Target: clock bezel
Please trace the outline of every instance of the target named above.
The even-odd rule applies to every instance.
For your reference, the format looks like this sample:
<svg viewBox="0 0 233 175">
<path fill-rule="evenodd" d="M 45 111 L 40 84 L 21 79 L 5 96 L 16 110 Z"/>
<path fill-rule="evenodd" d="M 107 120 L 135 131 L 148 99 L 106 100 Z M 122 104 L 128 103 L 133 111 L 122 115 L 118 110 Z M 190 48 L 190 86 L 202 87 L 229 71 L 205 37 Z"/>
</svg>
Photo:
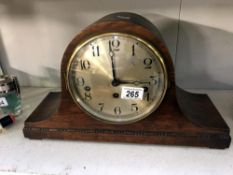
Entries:
<svg viewBox="0 0 233 175">
<path fill-rule="evenodd" d="M 115 124 L 120 124 L 118 125 L 124 124 L 128 124 L 136 122 L 141 120 L 147 117 L 155 111 L 159 107 L 162 102 L 167 91 L 168 86 L 169 82 L 168 78 L 168 74 L 164 59 L 163 58 L 159 51 L 149 42 L 135 35 L 121 32 L 107 32 L 105 33 L 99 34 L 88 38 L 78 44 L 72 52 L 71 56 L 69 57 L 67 67 L 66 66 L 65 84 L 73 101 L 86 113 L 90 116 L 98 120 L 106 123 Z M 136 40 L 142 43 L 153 52 L 156 56 L 156 58 L 160 64 L 162 68 L 164 75 L 164 84 L 163 91 L 157 103 L 153 104 L 153 102 L 149 105 L 153 107 L 149 110 L 150 111 L 146 110 L 138 115 L 136 115 L 137 117 L 130 120 L 108 120 L 101 118 L 101 114 L 94 111 L 94 114 L 87 110 L 84 106 L 88 106 L 80 97 L 77 93 L 73 93 L 75 92 L 74 88 L 71 87 L 69 79 L 69 74 L 73 59 L 77 58 L 75 57 L 78 51 L 84 46 L 90 42 L 97 39 L 101 37 L 110 36 L 115 36 L 113 35 L 118 35 L 131 38 Z"/>
</svg>

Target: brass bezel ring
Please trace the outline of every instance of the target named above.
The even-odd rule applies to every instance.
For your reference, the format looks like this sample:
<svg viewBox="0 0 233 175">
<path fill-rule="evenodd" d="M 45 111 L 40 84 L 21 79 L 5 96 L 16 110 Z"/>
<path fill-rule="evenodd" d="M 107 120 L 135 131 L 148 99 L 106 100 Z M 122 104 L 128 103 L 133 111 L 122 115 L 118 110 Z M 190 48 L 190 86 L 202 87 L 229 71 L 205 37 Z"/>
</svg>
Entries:
<svg viewBox="0 0 233 175">
<path fill-rule="evenodd" d="M 84 41 L 77 45 L 68 61 L 65 78 L 66 76 L 65 82 L 69 92 L 75 103 L 83 110 L 88 114 L 98 120 L 100 120 L 107 123 L 116 124 L 127 124 L 135 122 L 141 120 L 145 118 L 155 111 L 159 106 L 164 98 L 165 95 L 168 87 L 168 75 L 165 63 L 163 58 L 159 52 L 153 45 L 141 38 L 137 36 L 125 33 L 119 32 L 108 32 L 106 33 L 100 34 L 90 38 Z M 114 35 L 132 38 L 142 43 L 147 47 L 156 55 L 156 59 L 158 59 L 161 66 L 163 70 L 164 76 L 164 85 L 162 94 L 160 97 L 159 101 L 154 105 L 150 111 L 145 114 L 144 115 L 145 112 L 140 115 L 135 119 L 128 120 L 122 121 L 112 120 L 108 120 L 101 118 L 101 116 L 97 113 L 94 114 L 88 111 L 85 107 L 86 105 L 77 94 L 78 93 L 74 94 L 74 91 L 70 85 L 69 80 L 69 76 L 71 64 L 75 56 L 82 47 L 94 40 L 103 37 L 110 36 L 114 36 Z"/>
</svg>

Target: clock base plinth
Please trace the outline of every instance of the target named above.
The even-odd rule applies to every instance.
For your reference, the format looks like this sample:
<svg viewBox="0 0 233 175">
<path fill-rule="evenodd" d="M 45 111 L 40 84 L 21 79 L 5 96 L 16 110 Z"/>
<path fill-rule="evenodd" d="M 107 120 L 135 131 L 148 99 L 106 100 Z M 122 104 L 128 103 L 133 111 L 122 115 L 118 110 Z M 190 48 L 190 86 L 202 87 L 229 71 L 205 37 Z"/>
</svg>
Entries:
<svg viewBox="0 0 233 175">
<path fill-rule="evenodd" d="M 204 116 L 206 121 L 214 120 L 218 124 L 213 127 L 211 126 L 200 126 L 190 121 L 181 111 L 173 95 L 167 95 L 163 102 L 160 106 L 157 111 L 150 116 L 142 120 L 135 123 L 124 125 L 107 124 L 96 120 L 88 116 L 75 106 L 69 98 L 60 100 L 61 93 L 57 92 L 53 92 L 48 95 L 26 121 L 23 131 L 25 137 L 32 139 L 62 139 L 79 140 L 92 141 L 115 142 L 129 142 L 134 143 L 157 144 L 192 146 L 215 148 L 223 149 L 229 147 L 231 140 L 228 127 L 211 102 L 207 95 L 201 95 L 201 98 L 196 95 L 200 101 L 196 100 L 197 107 L 200 107 L 204 109 L 210 109 L 213 111 L 206 111 L 211 115 Z M 197 110 L 201 117 L 201 110 Z M 194 108 L 195 104 L 191 104 Z M 201 120 L 199 116 L 198 120 Z"/>
</svg>

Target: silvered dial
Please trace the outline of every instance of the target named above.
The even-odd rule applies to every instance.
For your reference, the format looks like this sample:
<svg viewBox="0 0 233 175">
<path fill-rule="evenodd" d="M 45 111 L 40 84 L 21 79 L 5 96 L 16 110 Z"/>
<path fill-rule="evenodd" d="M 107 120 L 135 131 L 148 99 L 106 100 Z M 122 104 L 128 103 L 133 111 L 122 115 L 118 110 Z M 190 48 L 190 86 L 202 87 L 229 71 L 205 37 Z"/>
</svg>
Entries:
<svg viewBox="0 0 233 175">
<path fill-rule="evenodd" d="M 161 102 L 165 94 L 167 87 L 167 72 L 162 58 L 155 48 L 154 48 L 147 42 L 132 35 L 117 33 L 109 33 L 96 36 L 84 42 L 76 48 L 71 57 L 67 70 L 67 84 L 72 97 L 78 105 L 92 116 L 101 120 L 113 123 L 130 123 L 141 119 L 147 116 L 155 110 Z M 138 97 L 142 94 L 142 98 Z"/>
</svg>

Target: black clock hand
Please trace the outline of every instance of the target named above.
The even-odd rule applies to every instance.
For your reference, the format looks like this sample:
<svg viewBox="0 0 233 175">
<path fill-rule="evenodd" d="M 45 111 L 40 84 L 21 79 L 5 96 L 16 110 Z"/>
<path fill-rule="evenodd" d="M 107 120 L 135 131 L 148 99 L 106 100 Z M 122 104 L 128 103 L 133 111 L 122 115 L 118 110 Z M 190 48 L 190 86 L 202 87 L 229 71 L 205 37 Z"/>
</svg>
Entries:
<svg viewBox="0 0 233 175">
<path fill-rule="evenodd" d="M 137 81 L 136 79 L 136 81 L 128 80 L 118 80 L 118 83 L 121 84 L 132 84 L 136 85 L 143 84 L 150 84 L 150 82 Z"/>
<path fill-rule="evenodd" d="M 119 84 L 119 82 L 116 77 L 116 72 L 114 58 L 115 54 L 112 49 L 110 40 L 109 43 L 109 55 L 111 59 L 112 71 L 113 78 L 112 85 L 114 86 L 118 86 Z"/>
<path fill-rule="evenodd" d="M 113 81 L 116 81 L 116 73 L 114 61 L 114 52 L 110 51 L 109 53 L 111 60 L 112 69 Z"/>
</svg>

